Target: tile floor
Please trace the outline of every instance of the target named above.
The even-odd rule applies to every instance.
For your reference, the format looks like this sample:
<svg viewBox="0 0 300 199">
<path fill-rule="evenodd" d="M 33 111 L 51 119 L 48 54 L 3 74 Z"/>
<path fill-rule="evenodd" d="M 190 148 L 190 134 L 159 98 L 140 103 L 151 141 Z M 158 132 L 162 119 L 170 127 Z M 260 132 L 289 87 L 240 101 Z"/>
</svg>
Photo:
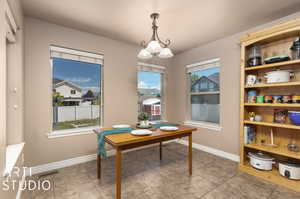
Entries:
<svg viewBox="0 0 300 199">
<path fill-rule="evenodd" d="M 163 159 L 161 163 L 159 159 L 158 147 L 153 147 L 123 154 L 122 183 L 122 198 L 127 199 L 230 199 L 300 199 L 300 194 L 270 183 L 261 180 L 238 171 L 236 163 L 198 150 L 193 150 L 193 176 L 189 177 L 187 163 L 187 147 L 179 144 L 171 143 L 163 146 Z M 110 157 L 102 161 L 102 177 L 101 181 L 96 178 L 96 161 L 94 161 L 58 170 L 58 173 L 42 177 L 37 176 L 31 177 L 35 179 L 49 179 L 53 183 L 50 191 L 25 191 L 22 196 L 23 199 L 114 199 L 114 157 Z"/>
</svg>

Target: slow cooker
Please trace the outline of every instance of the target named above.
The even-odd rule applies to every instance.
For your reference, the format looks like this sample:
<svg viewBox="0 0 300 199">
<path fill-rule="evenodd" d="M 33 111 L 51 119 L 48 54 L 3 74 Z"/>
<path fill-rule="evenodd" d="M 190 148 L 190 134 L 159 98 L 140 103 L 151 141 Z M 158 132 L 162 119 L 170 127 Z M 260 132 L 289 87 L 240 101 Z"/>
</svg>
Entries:
<svg viewBox="0 0 300 199">
<path fill-rule="evenodd" d="M 277 71 L 273 71 L 266 73 L 265 77 L 267 78 L 267 83 L 272 83 L 289 82 L 290 80 L 290 78 L 294 76 L 294 73 L 289 72 L 291 71 L 285 70 L 275 70 Z"/>
<path fill-rule="evenodd" d="M 280 163 L 279 164 L 279 171 L 281 175 L 286 177 L 290 179 L 296 180 L 300 180 L 300 165 L 299 163 L 287 162 L 282 162 Z"/>
<path fill-rule="evenodd" d="M 274 158 L 268 155 L 261 152 L 254 153 L 250 152 L 249 151 L 248 156 L 250 159 L 250 165 L 255 168 L 261 170 L 272 170 L 272 165 L 275 164 L 274 159 Z"/>
</svg>

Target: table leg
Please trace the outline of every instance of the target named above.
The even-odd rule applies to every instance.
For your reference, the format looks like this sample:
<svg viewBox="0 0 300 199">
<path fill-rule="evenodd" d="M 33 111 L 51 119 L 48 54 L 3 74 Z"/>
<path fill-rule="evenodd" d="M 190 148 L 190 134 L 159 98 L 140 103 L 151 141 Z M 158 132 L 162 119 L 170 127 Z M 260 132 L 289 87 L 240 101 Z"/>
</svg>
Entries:
<svg viewBox="0 0 300 199">
<path fill-rule="evenodd" d="M 116 156 L 116 184 L 116 199 L 121 199 L 121 163 L 122 159 L 121 155 L 122 157 L 121 149 L 117 149 Z"/>
<path fill-rule="evenodd" d="M 187 153 L 189 153 L 188 157 L 189 155 L 189 174 L 192 175 L 192 134 L 190 134 L 189 137 L 189 143 L 188 148 L 189 146 L 189 152 Z"/>
<path fill-rule="evenodd" d="M 162 159 L 162 142 L 160 142 L 159 150 L 161 151 L 159 151 L 160 155 L 160 162 Z"/>
<path fill-rule="evenodd" d="M 101 155 L 98 154 L 97 157 L 97 176 L 99 180 L 101 177 Z"/>
</svg>

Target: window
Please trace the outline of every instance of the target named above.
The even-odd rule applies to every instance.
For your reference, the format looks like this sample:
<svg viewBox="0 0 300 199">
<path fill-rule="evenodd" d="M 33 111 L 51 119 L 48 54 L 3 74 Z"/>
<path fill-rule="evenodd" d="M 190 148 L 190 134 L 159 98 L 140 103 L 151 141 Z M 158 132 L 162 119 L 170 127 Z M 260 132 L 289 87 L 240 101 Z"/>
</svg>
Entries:
<svg viewBox="0 0 300 199">
<path fill-rule="evenodd" d="M 138 72 L 138 115 L 142 112 L 147 112 L 150 116 L 150 121 L 155 121 L 162 120 L 163 118 L 163 110 L 164 106 L 163 99 L 163 91 L 164 67 L 154 65 L 139 63 Z"/>
<path fill-rule="evenodd" d="M 76 90 L 71 90 L 71 94 L 74 95 L 76 94 Z"/>
<path fill-rule="evenodd" d="M 63 130 L 65 131 L 69 130 L 70 132 L 86 130 L 86 129 L 101 125 L 102 117 L 102 88 L 101 90 L 102 82 L 102 70 L 103 56 L 98 54 L 91 53 L 54 46 L 50 47 L 52 70 L 52 90 L 53 122 L 53 130 L 61 132 Z"/>
<path fill-rule="evenodd" d="M 216 59 L 204 62 L 187 66 L 188 81 L 189 89 L 188 87 L 189 104 L 188 102 L 189 110 L 189 120 L 200 122 L 206 122 L 219 124 L 220 120 L 219 111 L 220 113 L 220 81 L 219 75 L 220 77 L 219 59 Z"/>
</svg>

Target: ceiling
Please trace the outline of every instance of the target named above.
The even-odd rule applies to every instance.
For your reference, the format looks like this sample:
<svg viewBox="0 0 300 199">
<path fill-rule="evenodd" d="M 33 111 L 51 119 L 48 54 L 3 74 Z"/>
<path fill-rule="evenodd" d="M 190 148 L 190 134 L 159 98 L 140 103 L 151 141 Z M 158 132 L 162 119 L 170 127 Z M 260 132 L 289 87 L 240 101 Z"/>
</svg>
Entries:
<svg viewBox="0 0 300 199">
<path fill-rule="evenodd" d="M 161 39 L 165 39 L 170 38 L 172 42 L 171 49 L 178 53 L 197 46 L 253 27 L 293 13 L 300 10 L 300 0 L 23 0 L 23 5 L 26 15 L 69 27 L 115 39 L 138 45 L 143 40 L 149 40 L 151 36 L 151 20 L 149 16 L 152 12 L 160 12 L 160 17 L 158 21 L 159 29 L 158 29 Z"/>
</svg>

